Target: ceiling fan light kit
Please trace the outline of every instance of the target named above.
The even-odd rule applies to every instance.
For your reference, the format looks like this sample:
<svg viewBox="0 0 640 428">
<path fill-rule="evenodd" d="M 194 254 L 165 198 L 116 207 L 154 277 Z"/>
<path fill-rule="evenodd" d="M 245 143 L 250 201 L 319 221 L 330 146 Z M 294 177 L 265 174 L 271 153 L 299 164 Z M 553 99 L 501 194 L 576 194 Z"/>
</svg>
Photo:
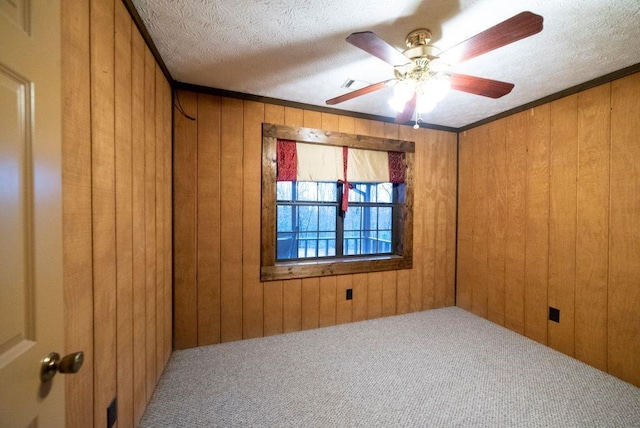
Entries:
<svg viewBox="0 0 640 428">
<path fill-rule="evenodd" d="M 328 100 L 326 104 L 333 105 L 393 85 L 394 93 L 388 104 L 397 112 L 396 123 L 406 123 L 415 115 L 415 128 L 419 127 L 421 120 L 420 114 L 427 113 L 435 108 L 437 103 L 444 98 L 450 89 L 492 98 L 499 98 L 512 91 L 514 84 L 477 77 L 450 73 L 451 64 L 447 63 L 444 58 L 450 58 L 455 53 L 460 62 L 470 59 L 535 34 L 542 30 L 543 17 L 530 12 L 522 12 L 444 51 L 431 44 L 431 32 L 427 29 L 417 29 L 408 34 L 405 41 L 407 48 L 402 53 L 370 31 L 351 34 L 346 40 L 351 44 L 384 61 L 394 67 L 394 78 L 389 80 L 373 84 Z"/>
</svg>

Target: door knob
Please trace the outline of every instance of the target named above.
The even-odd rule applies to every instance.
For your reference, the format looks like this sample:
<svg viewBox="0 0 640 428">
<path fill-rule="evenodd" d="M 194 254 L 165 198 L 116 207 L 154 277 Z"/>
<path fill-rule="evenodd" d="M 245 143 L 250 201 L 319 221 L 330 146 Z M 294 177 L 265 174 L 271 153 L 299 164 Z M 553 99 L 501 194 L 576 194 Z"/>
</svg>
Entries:
<svg viewBox="0 0 640 428">
<path fill-rule="evenodd" d="M 82 366 L 84 358 L 84 353 L 82 351 L 73 353 L 67 355 L 61 359 L 58 353 L 53 352 L 43 359 L 41 363 L 41 370 L 40 377 L 42 382 L 46 382 L 52 379 L 58 371 L 62 373 L 77 373 Z"/>
</svg>

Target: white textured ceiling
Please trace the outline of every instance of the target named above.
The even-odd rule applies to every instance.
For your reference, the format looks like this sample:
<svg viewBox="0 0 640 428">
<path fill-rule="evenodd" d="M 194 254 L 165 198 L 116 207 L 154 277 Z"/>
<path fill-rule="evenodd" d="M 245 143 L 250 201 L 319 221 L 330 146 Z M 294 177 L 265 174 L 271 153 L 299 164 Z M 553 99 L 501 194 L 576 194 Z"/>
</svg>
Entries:
<svg viewBox="0 0 640 428">
<path fill-rule="evenodd" d="M 544 17 L 543 32 L 454 66 L 451 71 L 514 83 L 515 87 L 511 93 L 497 100 L 453 91 L 430 113 L 422 116 L 427 123 L 458 128 L 478 121 L 640 62 L 640 0 L 393 0 L 132 0 L 136 7 L 173 78 L 181 82 L 325 107 L 325 100 L 349 91 L 340 87 L 348 78 L 373 83 L 394 77 L 392 67 L 346 42 L 345 38 L 352 32 L 371 30 L 398 50 L 403 50 L 406 34 L 417 28 L 429 28 L 433 34 L 433 43 L 441 49 L 446 49 L 526 9 Z M 393 89 L 386 88 L 334 106 L 338 109 L 394 118 L 395 113 L 386 103 Z"/>
</svg>

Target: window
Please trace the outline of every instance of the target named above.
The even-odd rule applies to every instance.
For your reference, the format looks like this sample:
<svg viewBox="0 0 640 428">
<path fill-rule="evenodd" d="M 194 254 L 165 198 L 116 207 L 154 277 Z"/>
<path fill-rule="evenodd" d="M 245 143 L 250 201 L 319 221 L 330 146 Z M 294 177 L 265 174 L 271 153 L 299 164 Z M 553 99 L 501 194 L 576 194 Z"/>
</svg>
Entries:
<svg viewBox="0 0 640 428">
<path fill-rule="evenodd" d="M 261 281 L 412 268 L 412 182 L 414 142 L 388 139 L 310 129 L 263 124 L 261 263 Z M 389 165 L 387 172 L 388 181 L 378 180 L 381 159 Z M 287 156 L 294 159 L 292 168 L 281 160 Z M 280 150 L 283 143 L 293 150 L 293 155 Z M 368 168 L 358 161 L 363 157 L 372 161 Z M 401 182 L 395 173 L 399 168 L 403 174 Z"/>
<path fill-rule="evenodd" d="M 398 210 L 399 192 L 404 192 L 404 185 L 389 183 L 351 183 L 352 187 L 349 192 L 349 205 L 346 213 L 340 210 L 344 184 L 333 182 L 277 181 L 276 200 L 277 208 L 276 243 L 277 261 L 290 260 L 302 260 L 349 256 L 384 254 L 389 255 L 393 254 L 394 243 L 393 222 Z"/>
</svg>

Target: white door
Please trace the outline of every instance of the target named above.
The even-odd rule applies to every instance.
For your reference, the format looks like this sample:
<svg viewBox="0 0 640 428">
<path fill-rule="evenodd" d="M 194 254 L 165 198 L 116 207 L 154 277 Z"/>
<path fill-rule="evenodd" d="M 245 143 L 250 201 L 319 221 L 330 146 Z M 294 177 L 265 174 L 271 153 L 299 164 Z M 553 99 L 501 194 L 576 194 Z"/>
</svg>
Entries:
<svg viewBox="0 0 640 428">
<path fill-rule="evenodd" d="M 60 0 L 0 0 L 0 427 L 64 427 L 64 377 L 58 374 L 50 382 L 40 382 L 41 360 L 53 351 L 62 352 L 64 343 L 62 267 L 61 121 Z"/>
</svg>

